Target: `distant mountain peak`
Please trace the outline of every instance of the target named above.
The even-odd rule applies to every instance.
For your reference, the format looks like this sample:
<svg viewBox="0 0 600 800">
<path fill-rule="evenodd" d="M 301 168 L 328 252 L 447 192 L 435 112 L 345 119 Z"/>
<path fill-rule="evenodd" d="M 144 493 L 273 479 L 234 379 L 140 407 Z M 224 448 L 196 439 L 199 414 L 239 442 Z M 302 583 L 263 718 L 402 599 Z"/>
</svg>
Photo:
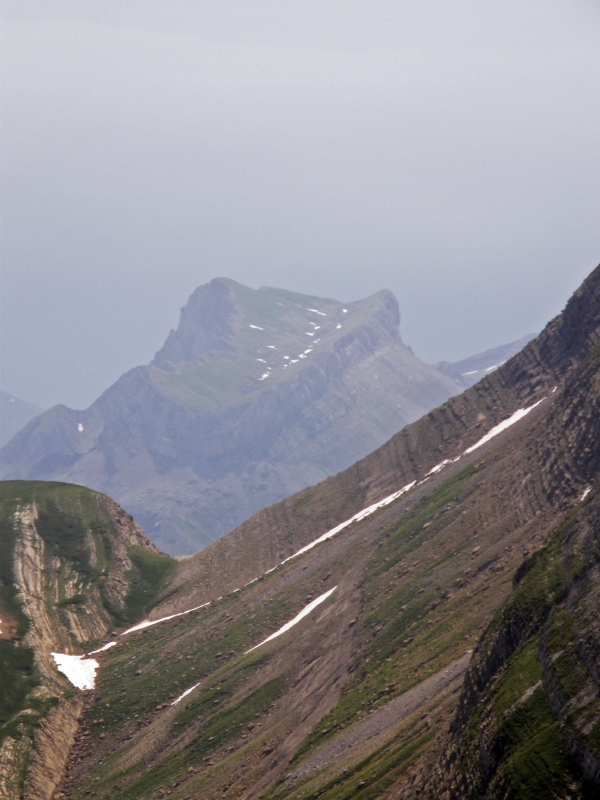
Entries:
<svg viewBox="0 0 600 800">
<path fill-rule="evenodd" d="M 177 330 L 171 330 L 164 345 L 156 354 L 150 366 L 164 367 L 169 362 L 193 361 L 214 350 L 222 349 L 227 347 L 226 341 L 234 332 L 231 321 L 236 312 L 236 305 L 234 293 L 227 279 L 217 278 L 197 288 L 193 293 L 186 304 L 181 310 L 180 319 Z"/>
<path fill-rule="evenodd" d="M 156 354 L 150 366 L 171 370 L 176 363 L 200 361 L 220 352 L 244 352 L 256 355 L 259 364 L 265 347 L 275 350 L 281 347 L 290 350 L 289 360 L 306 356 L 304 344 L 322 341 L 325 334 L 340 337 L 364 322 L 367 315 L 379 328 L 379 334 L 401 341 L 399 332 L 400 314 L 397 300 L 389 290 L 383 290 L 365 299 L 348 303 L 264 286 L 256 290 L 221 276 L 197 288 L 181 311 L 178 328 L 170 332 L 164 345 Z M 282 356 L 277 363 L 279 370 L 286 366 Z M 251 330 L 256 333 L 248 339 Z M 262 332 L 264 336 L 260 337 L 256 332 Z M 262 340 L 269 337 L 269 343 Z"/>
<path fill-rule="evenodd" d="M 6 443 L 21 429 L 32 419 L 39 414 L 43 413 L 43 409 L 34 404 L 27 402 L 4 391 L 0 390 L 0 447 Z"/>
<path fill-rule="evenodd" d="M 416 358 L 401 342 L 399 303 L 390 291 L 382 290 L 369 297 L 347 303 L 271 287 L 253 289 L 221 276 L 197 288 L 181 311 L 180 321 L 149 366 L 136 367 L 124 375 L 86 411 L 54 408 L 6 446 L 2 453 L 4 476 L 68 479 L 110 493 L 135 513 L 153 538 L 175 553 L 190 552 L 222 535 L 259 509 L 342 469 L 384 442 L 394 432 L 459 391 L 456 383 Z"/>
</svg>

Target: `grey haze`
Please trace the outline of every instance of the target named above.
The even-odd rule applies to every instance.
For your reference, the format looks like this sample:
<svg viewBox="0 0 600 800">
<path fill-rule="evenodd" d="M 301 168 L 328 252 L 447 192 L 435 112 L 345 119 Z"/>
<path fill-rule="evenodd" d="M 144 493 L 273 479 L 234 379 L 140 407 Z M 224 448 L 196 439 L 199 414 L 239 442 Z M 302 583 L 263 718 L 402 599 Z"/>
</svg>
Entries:
<svg viewBox="0 0 600 800">
<path fill-rule="evenodd" d="M 194 288 L 221 274 L 256 288 L 264 285 L 351 300 L 390 288 L 400 300 L 403 339 L 426 361 L 453 361 L 540 329 L 598 261 L 600 178 L 599 52 L 600 14 L 597 2 L 542 0 L 498 2 L 370 2 L 142 0 L 89 2 L 2 1 L 2 99 L 2 388 L 46 408 L 59 402 L 84 408 L 124 371 L 151 358 Z"/>
</svg>

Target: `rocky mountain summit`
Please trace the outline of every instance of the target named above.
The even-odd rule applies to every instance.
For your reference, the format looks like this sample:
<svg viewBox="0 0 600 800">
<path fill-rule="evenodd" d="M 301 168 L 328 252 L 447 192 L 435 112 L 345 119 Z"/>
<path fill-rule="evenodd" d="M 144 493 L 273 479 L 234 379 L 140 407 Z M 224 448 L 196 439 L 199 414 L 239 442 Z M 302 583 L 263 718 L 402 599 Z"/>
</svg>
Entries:
<svg viewBox="0 0 600 800">
<path fill-rule="evenodd" d="M 262 511 L 205 550 L 154 573 L 153 596 L 143 595 L 148 618 L 132 627 L 114 616 L 114 636 L 89 656 L 99 662 L 95 684 L 71 692 L 80 720 L 63 745 L 70 753 L 54 798 L 129 800 L 245 798 L 272 800 L 479 799 L 541 800 L 549 797 L 593 800 L 600 790 L 600 626 L 598 614 L 600 482 L 600 267 L 593 272 L 559 315 L 524 350 L 476 385 L 402 430 L 383 446 L 343 472 Z M 46 710 L 33 723 L 49 735 L 53 724 Z M 69 547 L 69 528 L 56 527 Z M 27 592 L 20 601 L 27 615 Z M 49 797 L 31 791 L 26 798 Z"/>
<path fill-rule="evenodd" d="M 153 541 L 172 554 L 192 553 L 223 535 L 255 512 L 354 463 L 407 424 L 460 390 L 458 383 L 417 359 L 400 339 L 398 301 L 386 290 L 361 301 L 347 304 L 270 288 L 252 290 L 228 279 L 216 279 L 196 290 L 183 310 L 177 331 L 172 331 L 150 365 L 135 368 L 124 375 L 84 412 L 57 406 L 33 420 L 1 450 L 2 477 L 70 481 L 110 494 L 135 515 Z"/>
</svg>

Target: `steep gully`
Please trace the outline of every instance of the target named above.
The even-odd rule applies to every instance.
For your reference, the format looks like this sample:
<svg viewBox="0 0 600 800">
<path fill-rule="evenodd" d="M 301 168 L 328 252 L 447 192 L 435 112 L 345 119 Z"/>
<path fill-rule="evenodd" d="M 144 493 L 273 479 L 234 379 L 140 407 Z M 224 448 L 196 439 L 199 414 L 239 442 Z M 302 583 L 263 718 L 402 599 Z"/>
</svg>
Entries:
<svg viewBox="0 0 600 800">
<path fill-rule="evenodd" d="M 65 693 L 63 684 L 56 674 L 55 650 L 67 652 L 87 641 L 104 638 L 113 623 L 99 596 L 98 586 L 91 583 L 89 573 L 81 574 L 69 560 L 52 553 L 41 533 L 39 503 L 35 500 L 17 499 L 9 521 L 14 530 L 13 577 L 21 609 L 29 622 L 22 644 L 34 654 L 37 682 L 30 694 L 31 708 L 27 705 L 22 712 L 24 721 L 40 707 L 45 707 L 32 734 L 18 725 L 11 734 L 4 737 L 0 747 L 0 796 L 12 797 L 24 796 L 33 800 L 46 800 L 51 797 L 64 772 L 84 704 L 84 697 L 80 694 Z M 130 546 L 141 546 L 153 553 L 158 549 L 148 541 L 131 517 L 109 498 L 96 495 L 83 488 L 65 487 L 65 491 L 79 497 L 85 495 L 100 519 L 109 520 L 113 530 L 110 574 L 102 580 L 104 596 L 120 608 L 130 585 L 127 576 L 133 566 L 128 554 Z M 99 544 L 90 528 L 83 534 L 91 568 L 99 566 Z M 79 596 L 84 586 L 87 595 L 86 613 L 79 613 L 67 604 L 58 603 L 61 599 Z M 51 494 L 53 489 L 46 486 L 45 491 Z M 15 488 L 15 498 L 20 490 Z"/>
</svg>

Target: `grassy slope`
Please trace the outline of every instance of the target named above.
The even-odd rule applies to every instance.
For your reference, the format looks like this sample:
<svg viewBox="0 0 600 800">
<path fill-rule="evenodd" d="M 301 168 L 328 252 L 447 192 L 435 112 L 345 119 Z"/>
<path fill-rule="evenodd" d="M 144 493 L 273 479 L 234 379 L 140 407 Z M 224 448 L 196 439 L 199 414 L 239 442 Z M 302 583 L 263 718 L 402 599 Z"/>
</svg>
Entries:
<svg viewBox="0 0 600 800">
<path fill-rule="evenodd" d="M 282 742 L 297 742 L 286 749 L 289 766 L 278 767 L 279 781 L 344 730 L 346 731 L 425 678 L 464 655 L 511 588 L 510 574 L 521 558 L 515 545 L 527 530 L 519 524 L 517 510 L 497 509 L 490 514 L 495 501 L 479 494 L 485 479 L 501 469 L 508 456 L 490 457 L 455 474 L 430 492 L 403 501 L 223 601 L 164 625 L 149 629 L 106 654 L 98 701 L 85 720 L 92 737 L 102 737 L 102 747 L 86 754 L 76 782 L 77 792 L 93 785 L 99 797 L 150 797 L 167 783 L 182 782 L 173 790 L 173 797 L 185 797 L 191 790 L 217 796 L 217 785 L 222 779 L 228 786 L 224 796 L 235 796 L 246 780 L 259 782 L 271 773 L 258 754 L 264 743 L 255 730 L 242 739 L 237 716 L 255 693 L 267 686 L 279 686 L 272 698 L 275 710 L 261 709 L 265 726 L 278 731 Z M 354 762 L 331 765 L 316 776 L 294 784 L 294 798 L 380 796 L 431 740 L 432 732 L 413 715 L 372 751 L 354 754 Z M 293 733 L 302 718 L 297 706 L 310 703 L 302 674 L 332 646 L 332 639 L 339 638 L 348 655 L 328 702 L 315 709 L 314 723 L 304 725 L 302 736 Z M 297 640 L 289 634 L 251 656 L 243 656 L 245 649 L 289 619 L 311 598 L 337 583 L 332 614 L 344 607 L 331 632 L 327 626 L 322 637 L 311 635 L 312 623 L 298 626 Z M 162 707 L 183 691 L 201 680 L 201 685 L 181 707 Z M 272 797 L 289 797 L 289 783 L 272 787 Z M 275 696 L 285 686 L 289 708 L 277 704 Z M 205 736 L 205 730 L 219 728 L 219 735 Z M 220 720 L 225 716 L 231 723 L 221 728 Z M 216 760 L 214 766 L 197 758 Z"/>
</svg>

